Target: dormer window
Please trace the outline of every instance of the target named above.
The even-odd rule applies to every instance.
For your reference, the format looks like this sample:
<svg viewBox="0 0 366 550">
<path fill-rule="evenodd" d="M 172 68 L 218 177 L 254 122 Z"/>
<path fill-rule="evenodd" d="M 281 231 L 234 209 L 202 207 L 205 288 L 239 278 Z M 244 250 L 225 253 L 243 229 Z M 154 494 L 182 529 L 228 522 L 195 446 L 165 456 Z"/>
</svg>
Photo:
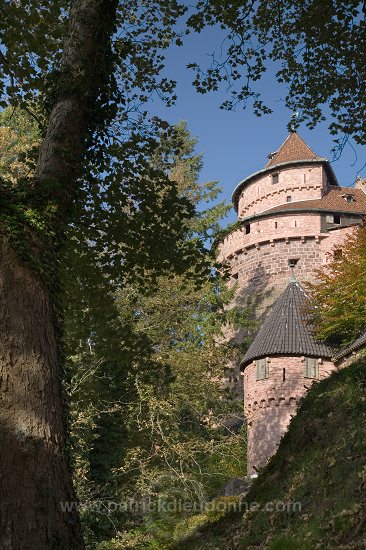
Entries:
<svg viewBox="0 0 366 550">
<path fill-rule="evenodd" d="M 346 201 L 346 202 L 351 203 L 355 201 L 355 197 L 351 194 L 347 194 L 345 195 L 344 196 L 344 197 Z"/>
<path fill-rule="evenodd" d="M 272 184 L 278 184 L 279 182 L 279 173 L 274 173 L 276 174 L 272 174 Z"/>
<path fill-rule="evenodd" d="M 274 157 L 278 152 L 279 151 L 274 151 L 267 155 L 267 158 L 270 160 L 272 160 Z"/>
<path fill-rule="evenodd" d="M 327 215 L 326 218 L 326 223 L 338 225 L 342 224 L 341 223 L 341 217 L 338 215 Z"/>
</svg>

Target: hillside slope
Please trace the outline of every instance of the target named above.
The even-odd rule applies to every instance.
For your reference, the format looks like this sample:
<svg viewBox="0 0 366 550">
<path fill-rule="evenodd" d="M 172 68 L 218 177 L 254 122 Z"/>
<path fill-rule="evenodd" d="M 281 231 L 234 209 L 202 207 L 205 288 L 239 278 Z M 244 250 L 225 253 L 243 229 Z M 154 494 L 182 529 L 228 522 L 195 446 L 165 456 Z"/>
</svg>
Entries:
<svg viewBox="0 0 366 550">
<path fill-rule="evenodd" d="M 366 357 L 351 366 L 314 385 L 302 402 L 297 415 L 292 421 L 288 432 L 282 440 L 279 450 L 256 480 L 242 505 L 242 511 L 231 512 L 215 523 L 202 526 L 188 538 L 172 545 L 171 550 L 203 550 L 266 549 L 271 550 L 366 549 Z M 252 504 L 252 510 L 242 512 Z"/>
</svg>

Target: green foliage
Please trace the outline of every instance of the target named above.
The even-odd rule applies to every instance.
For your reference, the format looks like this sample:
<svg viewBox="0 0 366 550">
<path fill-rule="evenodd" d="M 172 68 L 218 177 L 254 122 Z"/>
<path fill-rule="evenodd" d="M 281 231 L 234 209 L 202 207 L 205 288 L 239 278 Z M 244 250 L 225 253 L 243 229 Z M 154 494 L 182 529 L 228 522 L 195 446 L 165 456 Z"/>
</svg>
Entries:
<svg viewBox="0 0 366 550">
<path fill-rule="evenodd" d="M 25 112 L 18 109 L 7 108 L 0 113 L 0 148 L 1 152 L 0 165 L 0 174 L 3 179 L 14 184 L 20 180 L 30 176 L 33 173 L 35 165 L 35 154 L 39 146 L 40 140 L 40 133 L 38 125 L 35 119 Z"/>
<path fill-rule="evenodd" d="M 179 541 L 183 541 L 194 534 L 201 527 L 210 525 L 215 523 L 226 516 L 229 512 L 238 508 L 241 496 L 227 496 L 225 497 L 219 497 L 212 500 L 208 503 L 202 513 L 181 521 L 176 527 L 172 539 Z"/>
<path fill-rule="evenodd" d="M 144 549 L 155 550 L 163 550 L 163 546 L 153 546 L 151 543 L 151 539 L 149 535 L 141 532 L 137 530 L 133 530 L 135 531 L 124 532 L 119 535 L 118 539 L 115 538 L 105 542 L 100 543 L 97 547 L 97 550 L 135 550 L 133 549 L 140 550 Z"/>
<path fill-rule="evenodd" d="M 231 90 L 231 96 L 223 104 L 223 108 L 233 108 L 251 101 L 255 114 L 272 112 L 264 102 L 259 85 L 264 74 L 271 66 L 276 72 L 277 82 L 285 84 L 288 90 L 285 101 L 290 110 L 299 114 L 290 123 L 292 128 L 304 121 L 312 128 L 330 113 L 330 129 L 339 148 L 344 147 L 345 140 L 351 136 L 359 143 L 365 143 L 365 130 L 363 122 L 364 97 L 365 9 L 364 3 L 356 0 L 316 2 L 312 0 L 261 1 L 254 4 L 247 0 L 235 2 L 207 2 L 199 0 L 189 6 L 184 2 L 156 0 L 142 4 L 135 0 L 118 3 L 116 21 L 117 33 L 113 40 L 113 76 L 117 89 L 111 106 L 116 115 L 114 125 L 121 124 L 126 128 L 144 126 L 144 118 L 139 119 L 138 111 L 152 95 L 158 95 L 169 105 L 175 101 L 175 82 L 161 75 L 164 65 L 164 52 L 171 44 L 182 45 L 185 33 L 203 31 L 206 27 L 215 26 L 222 30 L 211 65 L 206 69 L 198 66 L 193 59 L 189 66 L 195 71 L 194 85 L 199 93 L 217 89 L 222 84 Z M 2 105 L 26 103 L 30 108 L 39 93 L 49 92 L 52 76 L 59 68 L 70 3 L 60 0 L 47 4 L 22 0 L 18 2 L 5 2 L 1 7 L 1 40 L 4 47 L 1 54 L 1 86 Z"/>
<path fill-rule="evenodd" d="M 48 268 L 57 264 L 60 245 L 66 240 L 82 255 L 88 256 L 90 265 L 99 262 L 105 277 L 119 285 L 128 276 L 146 282 L 147 273 L 153 278 L 155 272 L 186 271 L 194 264 L 197 277 L 209 269 L 200 239 L 185 239 L 196 211 L 189 197 L 180 195 L 176 183 L 168 174 L 169 161 L 157 166 L 151 161 L 165 134 L 169 140 L 171 131 L 166 123 L 149 119 L 138 107 L 156 91 L 170 103 L 173 84 L 159 77 L 163 59 L 160 52 L 178 37 L 173 25 L 186 9 L 175 2 L 167 4 L 159 2 L 142 6 L 135 1 L 120 3 L 117 12 L 118 37 L 114 37 L 111 56 L 106 52 L 104 84 L 94 105 L 90 107 L 87 146 L 88 150 L 82 166 L 74 166 L 73 171 L 79 178 L 76 186 L 67 181 L 37 182 L 31 180 L 40 136 L 45 134 L 47 118 L 58 96 L 71 92 L 63 89 L 65 85 L 80 86 L 81 79 L 60 72 L 60 60 L 68 19 L 68 3 L 56 2 L 50 6 L 36 5 L 24 0 L 1 5 L 2 22 L 7 26 L 0 31 L 4 49 L 1 54 L 0 88 L 3 104 L 13 106 L 3 117 L 6 146 L 16 156 L 18 146 L 22 148 L 22 156 L 32 153 L 25 166 L 19 159 L 17 167 L 5 154 L 1 174 L 14 189 L 5 196 L 11 211 L 1 212 L 12 238 L 15 225 L 18 232 L 13 242 L 19 244 L 18 251 L 24 260 L 36 265 L 40 248 L 50 256 Z M 41 222 L 29 225 L 25 215 L 18 216 L 19 210 L 23 213 L 32 212 L 32 219 Z M 73 255 L 68 245 L 63 263 L 70 264 Z M 26 135 L 26 144 L 14 136 L 14 132 Z M 50 203 L 54 208 L 52 217 L 48 216 Z M 44 226 L 51 237 L 46 243 Z"/>
<path fill-rule="evenodd" d="M 49 89 L 49 76 L 59 69 L 67 27 L 70 7 L 70 2 L 63 0 L 56 0 L 50 4 L 44 3 L 35 4 L 29 0 L 21 0 L 17 2 L 6 2 L 1 7 L 1 40 L 4 47 L 1 56 L 2 105 L 32 102 L 39 92 L 43 93 Z M 122 116 L 135 112 L 138 104 L 144 103 L 151 93 L 158 93 L 169 102 L 174 83 L 160 76 L 164 60 L 162 51 L 180 38 L 174 26 L 178 18 L 184 14 L 186 8 L 174 0 L 168 3 L 157 1 L 142 4 L 135 0 L 125 2 L 119 2 L 115 21 L 118 32 L 113 40 L 114 68 L 115 79 L 119 85 L 118 107 Z"/>
<path fill-rule="evenodd" d="M 365 399 L 366 377 L 366 363 L 364 358 L 352 365 L 315 384 L 301 403 L 298 413 L 292 420 L 288 431 L 284 437 L 276 454 L 255 481 L 245 499 L 246 504 L 256 503 L 255 509 L 228 514 L 213 524 L 202 525 L 198 531 L 183 541 L 171 544 L 170 550 L 212 550 L 216 548 L 231 548 L 235 549 L 256 548 L 311 550 L 315 548 L 345 548 L 355 550 L 364 547 L 365 525 L 365 479 L 366 403 Z M 265 509 L 268 503 L 273 504 L 279 503 L 278 511 Z M 296 507 L 290 507 L 294 503 L 301 503 Z"/>
<path fill-rule="evenodd" d="M 227 479 L 242 474 L 245 461 L 245 434 L 231 428 L 241 416 L 241 404 L 236 400 L 233 373 L 225 367 L 234 358 L 238 350 L 224 343 L 222 329 L 227 324 L 248 325 L 247 313 L 225 308 L 232 298 L 217 270 L 215 258 L 207 253 L 211 273 L 199 280 L 190 273 L 155 276 L 155 285 L 141 285 L 139 279 L 126 281 L 122 288 L 115 290 L 115 285 L 104 286 L 104 271 L 97 262 L 89 267 L 89 256 L 78 253 L 71 247 L 77 272 L 67 279 L 68 305 L 65 327 L 69 363 L 73 449 L 78 494 L 82 501 L 99 502 L 110 500 L 123 503 L 130 499 L 138 504 L 147 500 L 152 503 L 152 510 L 144 515 L 138 510 L 95 511 L 86 507 L 82 514 L 88 548 L 117 548 L 124 544 L 138 547 L 144 540 L 149 548 L 162 548 L 182 516 L 182 510 L 173 513 L 156 509 L 157 501 L 168 507 L 173 502 L 187 502 L 191 508 L 183 516 L 192 515 L 195 508 L 212 496 Z M 199 185 L 198 180 L 202 160 L 194 151 L 196 141 L 191 138 L 185 124 L 181 122 L 162 138 L 151 159 L 154 169 L 163 169 L 177 184 L 177 193 L 203 207 L 187 225 L 186 239 L 214 238 L 220 216 L 228 210 L 224 204 L 212 209 L 210 203 L 220 192 L 214 183 Z M 112 541 L 116 528 L 125 534 Z"/>
<path fill-rule="evenodd" d="M 342 247 L 342 255 L 333 257 L 317 275 L 319 283 L 309 286 L 312 297 L 309 312 L 317 334 L 321 339 L 325 339 L 338 344 L 349 344 L 365 330 L 366 322 L 366 228 L 361 225 Z"/>
<path fill-rule="evenodd" d="M 195 71 L 194 85 L 199 93 L 215 90 L 222 84 L 231 89 L 231 98 L 224 101 L 222 108 L 231 109 L 251 101 L 255 114 L 260 115 L 272 112 L 263 101 L 263 94 L 258 84 L 268 68 L 272 67 L 276 73 L 277 82 L 285 84 L 287 89 L 285 101 L 289 109 L 297 114 L 288 125 L 293 129 L 304 120 L 311 129 L 330 114 L 330 131 L 335 137 L 336 146 L 342 148 L 350 135 L 360 144 L 366 144 L 366 137 L 363 115 L 365 104 L 364 66 L 365 44 L 365 3 L 355 0 L 328 0 L 321 2 L 310 0 L 263 0 L 255 3 L 245 0 L 237 2 L 197 1 L 187 25 L 199 32 L 208 26 L 219 26 L 225 38 L 217 49 L 221 54 L 213 54 L 211 64 L 206 71 L 193 62 L 188 66 Z"/>
<path fill-rule="evenodd" d="M 8 107 L 0 113 L 0 145 L 2 153 L 0 163 L 0 174 L 2 179 L 1 216 L 1 227 L 3 232 L 20 258 L 42 277 L 52 290 L 55 308 L 59 312 L 58 279 L 57 275 L 58 267 L 57 253 L 59 248 L 55 226 L 55 221 L 58 217 L 58 208 L 51 196 L 50 189 L 44 188 L 41 195 L 29 184 L 34 172 L 41 137 L 41 132 L 38 122 L 27 112 L 21 109 Z"/>
</svg>

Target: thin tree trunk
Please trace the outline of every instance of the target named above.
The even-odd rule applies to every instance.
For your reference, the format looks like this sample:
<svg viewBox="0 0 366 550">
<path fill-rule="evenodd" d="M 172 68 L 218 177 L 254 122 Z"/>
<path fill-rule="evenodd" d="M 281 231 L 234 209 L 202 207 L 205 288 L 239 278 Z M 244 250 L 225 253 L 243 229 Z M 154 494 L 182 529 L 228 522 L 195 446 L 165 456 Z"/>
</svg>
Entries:
<svg viewBox="0 0 366 550">
<path fill-rule="evenodd" d="M 68 462 L 65 456 L 65 425 L 55 321 L 49 289 L 45 281 L 18 257 L 8 237 L 2 233 L 0 223 L 0 550 L 82 550 L 83 544 Z M 57 223 L 65 225 L 75 194 L 87 140 L 93 132 L 93 110 L 110 68 L 110 43 L 118 0 L 75 0 L 70 15 L 70 32 L 66 41 L 55 101 L 50 115 L 46 136 L 40 152 L 33 187 L 43 193 L 45 184 L 52 183 L 53 202 L 58 205 Z"/>
</svg>

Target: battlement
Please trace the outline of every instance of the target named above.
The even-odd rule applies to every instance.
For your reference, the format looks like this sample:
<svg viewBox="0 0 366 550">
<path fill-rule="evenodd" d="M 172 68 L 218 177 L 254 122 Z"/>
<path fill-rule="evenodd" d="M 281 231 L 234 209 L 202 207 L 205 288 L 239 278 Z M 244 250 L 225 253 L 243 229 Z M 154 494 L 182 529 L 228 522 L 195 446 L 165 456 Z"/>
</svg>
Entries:
<svg viewBox="0 0 366 550">
<path fill-rule="evenodd" d="M 256 400 L 252 403 L 248 403 L 245 409 L 245 414 L 249 421 L 252 414 L 259 410 L 267 408 L 284 406 L 295 407 L 301 399 L 302 395 L 292 396 L 284 395 L 280 397 L 271 397 L 257 401 Z"/>
</svg>

